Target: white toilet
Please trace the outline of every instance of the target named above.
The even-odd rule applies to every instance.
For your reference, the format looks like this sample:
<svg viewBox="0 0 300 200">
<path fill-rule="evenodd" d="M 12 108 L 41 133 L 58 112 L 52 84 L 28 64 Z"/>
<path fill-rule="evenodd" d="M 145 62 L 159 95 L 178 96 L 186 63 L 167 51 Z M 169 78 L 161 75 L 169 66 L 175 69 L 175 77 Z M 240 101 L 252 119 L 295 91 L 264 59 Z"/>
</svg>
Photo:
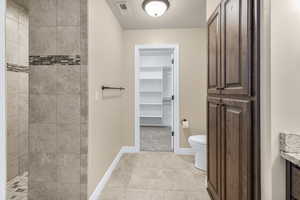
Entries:
<svg viewBox="0 0 300 200">
<path fill-rule="evenodd" d="M 207 169 L 207 144 L 206 135 L 193 135 L 195 136 L 190 136 L 188 140 L 190 145 L 191 145 L 192 149 L 196 152 L 195 157 L 195 167 L 202 170 L 206 171 Z"/>
</svg>

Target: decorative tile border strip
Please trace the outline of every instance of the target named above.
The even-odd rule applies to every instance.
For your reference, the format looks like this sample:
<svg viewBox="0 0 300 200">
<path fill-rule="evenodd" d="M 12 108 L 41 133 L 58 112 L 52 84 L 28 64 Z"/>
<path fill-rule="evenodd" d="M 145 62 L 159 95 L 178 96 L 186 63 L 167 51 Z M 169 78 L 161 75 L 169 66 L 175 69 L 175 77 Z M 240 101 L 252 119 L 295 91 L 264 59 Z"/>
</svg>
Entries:
<svg viewBox="0 0 300 200">
<path fill-rule="evenodd" d="M 53 65 L 57 64 L 64 65 L 80 65 L 81 63 L 81 59 L 80 55 L 48 55 L 46 56 L 29 56 L 29 61 L 30 65 Z"/>
<path fill-rule="evenodd" d="M 17 65 L 9 63 L 7 63 L 7 71 L 18 72 L 30 73 L 29 72 L 29 66 L 25 66 Z"/>
</svg>

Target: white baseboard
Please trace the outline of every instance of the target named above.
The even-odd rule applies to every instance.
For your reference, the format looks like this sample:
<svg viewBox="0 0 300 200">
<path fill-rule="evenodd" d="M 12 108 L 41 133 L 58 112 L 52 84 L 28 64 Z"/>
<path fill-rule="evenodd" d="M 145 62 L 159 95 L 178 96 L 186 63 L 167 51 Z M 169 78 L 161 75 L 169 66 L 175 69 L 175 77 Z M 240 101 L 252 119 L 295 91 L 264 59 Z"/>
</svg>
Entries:
<svg viewBox="0 0 300 200">
<path fill-rule="evenodd" d="M 137 147 L 132 146 L 124 146 L 121 148 L 121 152 L 124 153 L 135 153 L 140 151 L 136 148 Z"/>
<path fill-rule="evenodd" d="M 175 153 L 181 155 L 194 155 L 195 153 L 195 151 L 191 148 L 180 148 L 176 150 L 175 149 Z"/>
<path fill-rule="evenodd" d="M 89 200 L 99 200 L 101 193 L 103 190 L 108 181 L 111 176 L 114 169 L 115 169 L 121 158 L 124 153 L 134 153 L 139 151 L 134 147 L 125 146 L 121 148 L 121 149 L 109 167 L 102 178 L 98 184 L 96 188 L 92 194 L 89 198 Z"/>
</svg>

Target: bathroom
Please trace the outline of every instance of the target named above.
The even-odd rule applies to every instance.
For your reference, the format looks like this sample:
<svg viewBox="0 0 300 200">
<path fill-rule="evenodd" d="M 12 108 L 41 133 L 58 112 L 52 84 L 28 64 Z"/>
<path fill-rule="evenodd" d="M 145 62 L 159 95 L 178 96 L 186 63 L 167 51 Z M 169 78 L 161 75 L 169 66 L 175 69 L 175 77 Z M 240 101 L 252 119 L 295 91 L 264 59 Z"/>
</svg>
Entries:
<svg viewBox="0 0 300 200">
<path fill-rule="evenodd" d="M 285 199 L 286 193 L 294 197 L 293 190 L 285 186 L 294 183 L 292 173 L 296 171 L 294 153 L 284 146 L 299 139 L 289 134 L 299 131 L 299 95 L 294 95 L 298 88 L 298 56 L 299 48 L 295 40 L 299 34 L 295 25 L 298 21 L 300 4 L 298 0 L 288 0 L 284 3 L 267 0 L 191 0 L 187 1 L 163 0 L 7 0 L 1 1 L 0 14 L 5 13 L 5 29 L 4 18 L 0 20 L 1 43 L 6 45 L 0 49 L 0 65 L 5 60 L 5 73 L 0 72 L 0 94 L 0 110 L 6 109 L 6 114 L 0 117 L 1 128 L 0 141 L 0 199 L 35 200 L 83 200 L 87 199 L 116 200 L 153 199 L 208 200 L 212 199 L 275 200 Z"/>
<path fill-rule="evenodd" d="M 170 19 L 160 25 L 150 22 L 136 29 L 126 28 L 118 22 L 116 1 L 91 1 L 89 9 L 87 0 L 7 0 L 6 11 L 7 112 L 7 199 L 84 199 L 93 192 L 93 181 L 98 181 L 107 169 L 107 165 L 120 149 L 124 148 L 126 152 L 135 151 L 135 126 L 140 124 L 129 122 L 134 121 L 135 95 L 139 93 L 135 86 L 135 48 L 138 44 L 176 47 L 172 54 L 175 60 L 174 67 L 168 69 L 174 73 L 169 79 L 168 104 L 169 104 L 167 113 L 174 114 L 167 117 L 170 125 L 164 136 L 167 140 L 160 137 L 155 138 L 166 148 L 161 149 L 144 141 L 140 132 L 140 144 L 151 145 L 150 150 L 141 146 L 141 150 L 156 152 L 175 152 L 179 154 L 193 154 L 188 139 L 191 135 L 206 134 L 206 124 L 206 11 L 205 1 L 194 2 L 195 8 L 191 5 L 187 8 L 194 11 L 200 7 L 202 12 L 197 15 L 201 20 L 194 19 L 184 26 L 192 17 L 182 20 L 178 26 Z M 102 86 L 114 87 L 123 87 L 125 90 L 102 90 Z M 139 3 L 132 1 L 129 8 L 139 8 Z M 102 12 L 105 20 L 100 20 L 95 16 Z M 187 156 L 190 163 L 189 167 L 193 167 L 193 157 Z M 146 19 L 149 17 L 144 12 L 138 14 Z M 150 127 L 155 134 L 160 127 Z M 94 135 L 88 139 L 88 129 Z M 88 173 L 88 168 L 96 174 Z M 139 24 L 132 19 L 132 24 Z M 101 159 L 90 159 L 95 156 Z M 184 118 L 186 125 L 182 127 Z M 91 184 L 90 192 L 87 184 Z M 175 134 L 173 138 L 171 128 Z"/>
</svg>

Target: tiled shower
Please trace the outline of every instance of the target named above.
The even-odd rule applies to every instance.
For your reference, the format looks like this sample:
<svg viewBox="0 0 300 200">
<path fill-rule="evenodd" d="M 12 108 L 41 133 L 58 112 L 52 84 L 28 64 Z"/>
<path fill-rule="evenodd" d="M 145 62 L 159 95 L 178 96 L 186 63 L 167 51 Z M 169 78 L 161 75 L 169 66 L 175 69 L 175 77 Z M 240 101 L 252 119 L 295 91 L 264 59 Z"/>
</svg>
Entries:
<svg viewBox="0 0 300 200">
<path fill-rule="evenodd" d="M 13 188 L 8 193 L 15 192 L 13 199 L 47 200 L 87 200 L 87 155 L 88 151 L 87 138 L 88 107 L 87 102 L 88 91 L 87 84 L 87 0 L 8 0 L 7 25 L 7 31 L 12 31 L 7 36 L 7 58 L 8 66 L 7 70 L 8 84 L 7 88 L 8 98 L 8 172 L 9 180 L 24 181 L 28 181 L 28 190 L 22 183 L 21 193 L 25 189 L 26 195 L 17 196 L 19 189 L 13 181 L 7 184 Z M 27 35 L 19 34 L 23 22 L 27 26 Z M 10 24 L 14 15 L 17 22 L 17 32 L 12 28 L 16 28 Z M 16 8 L 20 8 L 25 12 L 17 16 Z M 13 37 L 17 38 L 17 42 L 13 43 Z M 12 62 L 13 57 L 17 62 Z M 12 48 L 16 49 L 12 51 L 8 51 Z M 26 45 L 21 43 L 27 41 Z M 23 49 L 28 50 L 23 53 Z"/>
</svg>

